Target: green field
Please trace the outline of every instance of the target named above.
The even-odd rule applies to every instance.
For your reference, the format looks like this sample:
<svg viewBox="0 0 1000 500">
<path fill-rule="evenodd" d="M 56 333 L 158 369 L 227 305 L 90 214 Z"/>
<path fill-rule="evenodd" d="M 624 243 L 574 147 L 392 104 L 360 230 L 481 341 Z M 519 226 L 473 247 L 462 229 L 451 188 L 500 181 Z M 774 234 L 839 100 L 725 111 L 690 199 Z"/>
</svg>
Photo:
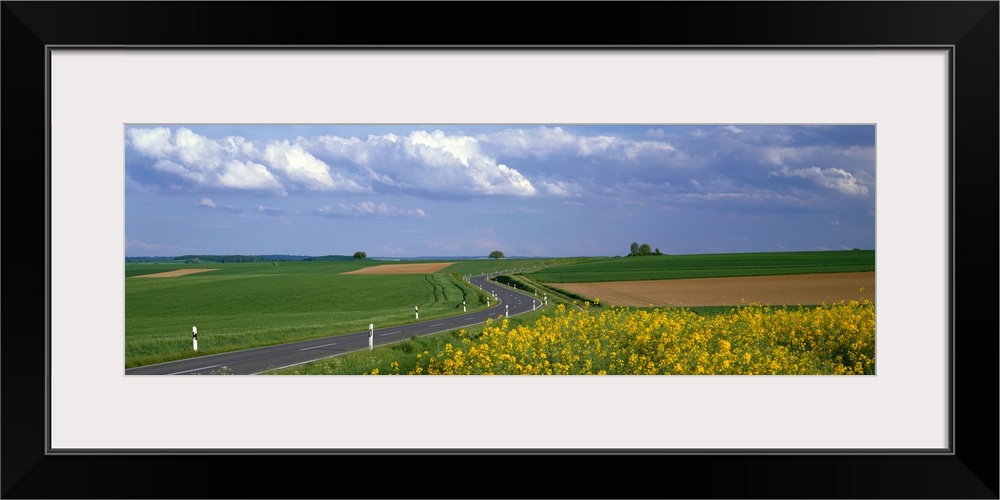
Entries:
<svg viewBox="0 0 1000 500">
<path fill-rule="evenodd" d="M 552 265 L 562 265 L 592 260 L 596 258 L 563 258 L 561 259 L 494 259 L 468 260 L 458 261 L 441 271 L 449 273 L 453 272 L 463 276 L 472 276 L 497 273 L 506 271 L 510 272 L 516 269 L 525 269 L 540 268 Z"/>
<path fill-rule="evenodd" d="M 554 266 L 524 274 L 534 280 L 544 283 L 574 283 L 620 281 L 753 276 L 875 271 L 875 250 L 846 250 L 841 251 L 789 252 L 724 254 L 642 256 L 596 259 L 560 266 Z"/>
<path fill-rule="evenodd" d="M 515 278 L 521 288 L 537 283 L 550 283 L 743 276 L 875 271 L 875 251 L 849 251 L 689 255 L 679 256 L 655 256 L 620 258 L 591 258 L 541 261 L 524 265 L 511 265 L 511 261 L 473 261 L 457 263 L 445 270 L 473 274 L 501 271 L 513 267 L 545 267 L 538 270 L 525 272 L 523 277 Z M 442 351 L 463 343 L 456 330 L 432 336 L 411 339 L 371 351 L 361 351 L 271 372 L 275 374 L 333 374 L 408 373 L 422 360 L 442 355 Z M 706 318 L 735 316 L 743 308 L 732 306 L 685 308 L 697 316 Z M 526 331 L 540 318 L 552 314 L 550 308 L 511 319 L 511 326 Z M 477 338 L 483 330 L 483 325 L 466 328 L 468 338 Z M 660 314 L 661 308 L 631 308 L 639 314 Z M 806 315 L 820 306 L 798 307 L 780 311 L 797 311 Z M 554 304 L 560 301 L 558 295 L 550 295 Z M 563 301 L 571 302 L 575 297 L 562 297 Z"/>
<path fill-rule="evenodd" d="M 195 356 L 191 341 L 191 326 L 198 326 L 199 351 L 202 355 L 366 330 L 370 322 L 382 327 L 414 322 L 414 306 L 419 307 L 421 320 L 462 314 L 462 301 L 466 300 L 469 311 L 485 307 L 485 294 L 448 273 L 389 275 L 345 275 L 341 273 L 369 265 L 379 265 L 385 262 L 360 262 L 299 262 L 232 264 L 207 263 L 190 265 L 132 264 L 126 266 L 125 293 L 125 354 L 126 368 Z M 162 272 L 180 268 L 203 268 L 220 270 L 169 278 L 142 278 L 136 276 Z"/>
<path fill-rule="evenodd" d="M 606 258 L 463 260 L 433 274 L 369 275 L 349 275 L 341 274 L 364 267 L 391 264 L 385 261 L 213 263 L 138 263 L 125 265 L 125 365 L 132 367 L 192 357 L 191 326 L 199 327 L 199 355 L 231 351 L 366 330 L 370 322 L 379 328 L 414 322 L 414 306 L 419 307 L 420 321 L 461 314 L 464 299 L 470 311 L 485 307 L 485 294 L 455 277 L 521 270 L 532 284 L 817 273 L 871 271 L 875 269 L 875 251 L 864 250 L 850 251 L 691 255 Z M 219 270 L 170 278 L 144 278 L 140 275 L 194 268 Z"/>
</svg>

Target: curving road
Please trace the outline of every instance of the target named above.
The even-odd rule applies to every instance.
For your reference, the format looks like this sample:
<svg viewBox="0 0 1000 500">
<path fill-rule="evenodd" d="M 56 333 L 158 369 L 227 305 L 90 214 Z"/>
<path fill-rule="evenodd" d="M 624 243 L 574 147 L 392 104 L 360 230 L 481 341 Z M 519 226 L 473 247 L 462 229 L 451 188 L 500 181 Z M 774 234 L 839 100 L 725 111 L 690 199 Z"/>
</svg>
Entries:
<svg viewBox="0 0 1000 500">
<path fill-rule="evenodd" d="M 273 369 L 288 367 L 367 348 L 369 331 L 359 332 L 272 346 L 202 356 L 170 362 L 133 368 L 124 370 L 126 375 L 178 375 L 219 373 L 225 366 L 227 374 L 250 375 Z M 491 302 L 492 307 L 467 314 L 390 327 L 374 329 L 373 343 L 375 347 L 408 339 L 414 336 L 422 336 L 484 323 L 487 319 L 505 315 L 512 316 L 531 311 L 543 305 L 541 299 L 497 284 L 488 280 L 492 275 L 471 277 L 468 282 L 496 296 L 500 302 Z"/>
</svg>

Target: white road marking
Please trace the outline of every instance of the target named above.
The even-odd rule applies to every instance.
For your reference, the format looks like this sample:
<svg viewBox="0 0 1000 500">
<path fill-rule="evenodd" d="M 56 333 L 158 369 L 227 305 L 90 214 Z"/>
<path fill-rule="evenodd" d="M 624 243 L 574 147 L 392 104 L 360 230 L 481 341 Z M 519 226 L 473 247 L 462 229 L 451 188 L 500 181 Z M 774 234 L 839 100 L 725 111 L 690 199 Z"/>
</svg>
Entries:
<svg viewBox="0 0 1000 500">
<path fill-rule="evenodd" d="M 394 332 L 389 332 L 382 334 L 380 334 L 380 336 L 384 336 L 396 334 L 401 333 L 401 331 L 392 331 Z"/>
<path fill-rule="evenodd" d="M 328 344 L 321 345 L 305 348 L 300 349 L 300 351 L 308 350 L 313 349 L 335 345 L 337 343 L 332 343 Z"/>
<path fill-rule="evenodd" d="M 445 324 L 446 323 L 438 323 L 436 324 L 432 324 L 428 326 L 441 326 Z"/>
<path fill-rule="evenodd" d="M 173 375 L 186 373 L 200 370 L 212 368 L 217 367 L 222 365 L 220 364 L 216 364 L 218 365 L 213 365 L 194 369 L 171 373 L 167 375 Z"/>
</svg>

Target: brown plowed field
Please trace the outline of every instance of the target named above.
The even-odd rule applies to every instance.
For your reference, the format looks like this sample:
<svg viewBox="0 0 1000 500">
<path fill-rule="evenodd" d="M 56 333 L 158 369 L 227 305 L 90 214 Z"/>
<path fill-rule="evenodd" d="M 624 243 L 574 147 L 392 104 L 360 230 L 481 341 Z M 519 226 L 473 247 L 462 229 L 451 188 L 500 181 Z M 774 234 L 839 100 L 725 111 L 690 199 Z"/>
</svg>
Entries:
<svg viewBox="0 0 1000 500">
<path fill-rule="evenodd" d="M 177 270 L 145 275 L 134 276 L 137 278 L 166 278 L 175 277 L 198 273 L 219 270 L 217 269 L 181 269 Z"/>
<path fill-rule="evenodd" d="M 690 307 L 701 306 L 719 306 L 747 304 L 776 305 L 807 305 L 830 304 L 845 301 L 866 299 L 875 303 L 875 272 L 861 272 L 857 273 L 843 273 L 721 278 L 686 279 L 589 283 L 562 283 L 555 286 L 585 297 L 599 298 L 602 304 L 642 307 L 653 306 Z"/>
<path fill-rule="evenodd" d="M 453 264 L 452 262 L 445 262 L 443 263 L 396 264 L 391 264 L 368 267 L 354 271 L 346 272 L 342 274 L 427 274 L 437 272 Z"/>
</svg>

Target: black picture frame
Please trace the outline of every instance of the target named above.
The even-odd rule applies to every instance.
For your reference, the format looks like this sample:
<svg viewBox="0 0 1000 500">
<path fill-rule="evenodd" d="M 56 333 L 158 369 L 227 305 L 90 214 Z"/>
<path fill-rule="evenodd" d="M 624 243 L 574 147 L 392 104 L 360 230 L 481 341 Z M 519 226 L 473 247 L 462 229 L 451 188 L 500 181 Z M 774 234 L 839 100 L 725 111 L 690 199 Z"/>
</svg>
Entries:
<svg viewBox="0 0 1000 500">
<path fill-rule="evenodd" d="M 3 125 L 7 238 L 2 250 L 6 261 L 25 269 L 46 269 L 43 281 L 35 271 L 9 285 L 2 341 L 2 493 L 4 498 L 307 498 L 319 496 L 401 498 L 528 498 L 998 498 L 997 319 L 989 307 L 980 306 L 979 296 L 992 305 L 997 249 L 998 93 L 998 2 L 555 2 L 543 8 L 539 3 L 304 2 L 4 2 L 2 7 Z M 122 46 L 412 46 L 691 47 L 951 47 L 953 88 L 950 230 L 952 353 L 952 452 L 943 454 L 552 454 L 431 453 L 352 456 L 286 453 L 188 454 L 48 454 L 46 447 L 46 362 L 49 304 L 49 253 L 47 121 L 47 48 L 55 45 L 85 47 Z M 291 478 L 317 466 L 332 471 L 324 486 Z M 454 12 L 470 22 L 465 30 L 443 12 Z"/>
</svg>

